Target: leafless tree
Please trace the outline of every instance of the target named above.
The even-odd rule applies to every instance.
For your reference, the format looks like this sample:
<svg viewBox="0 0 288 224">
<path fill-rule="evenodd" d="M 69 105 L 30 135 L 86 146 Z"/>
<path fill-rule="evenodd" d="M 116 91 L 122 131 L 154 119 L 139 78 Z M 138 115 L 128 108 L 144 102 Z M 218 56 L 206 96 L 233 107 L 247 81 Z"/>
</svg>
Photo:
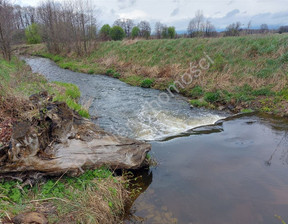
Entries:
<svg viewBox="0 0 288 224">
<path fill-rule="evenodd" d="M 202 11 L 197 11 L 194 18 L 190 20 L 187 30 L 190 37 L 209 37 L 217 35 L 215 34 L 217 33 L 215 28 L 209 20 L 206 20 L 205 22 L 205 18 Z"/>
<path fill-rule="evenodd" d="M 14 7 L 16 23 L 17 29 L 23 29 L 29 26 L 33 23 L 36 23 L 37 21 L 37 19 L 36 8 L 30 6 L 26 7 L 22 7 L 18 5 L 15 5 Z"/>
<path fill-rule="evenodd" d="M 283 26 L 279 27 L 279 32 L 280 34 L 288 32 L 288 26 Z"/>
<path fill-rule="evenodd" d="M 161 39 L 161 36 L 163 28 L 164 25 L 162 23 L 158 22 L 156 22 L 155 25 L 155 37 L 156 35 L 157 39 Z"/>
<path fill-rule="evenodd" d="M 217 33 L 215 28 L 213 24 L 209 21 L 207 20 L 204 27 L 205 29 L 205 36 L 208 37 L 216 36 Z"/>
<path fill-rule="evenodd" d="M 145 21 L 141 21 L 138 25 L 138 26 L 140 30 L 140 36 L 145 38 L 148 39 L 150 37 L 151 33 L 151 27 L 149 22 Z"/>
<path fill-rule="evenodd" d="M 129 19 L 118 19 L 114 22 L 113 26 L 118 26 L 122 27 L 122 28 L 124 31 L 126 35 L 126 37 L 130 37 L 131 36 L 131 32 L 134 26 L 134 24 L 133 20 Z"/>
<path fill-rule="evenodd" d="M 191 20 L 190 21 L 187 29 L 189 37 L 200 37 L 204 35 L 205 25 L 204 16 L 202 11 L 198 10 L 195 15 L 195 17 Z"/>
<path fill-rule="evenodd" d="M 240 34 L 241 27 L 241 23 L 239 22 L 231 24 L 226 27 L 225 36 L 239 36 Z"/>
<path fill-rule="evenodd" d="M 270 31 L 269 30 L 269 29 L 267 24 L 262 24 L 260 27 L 260 32 L 264 34 Z"/>
<path fill-rule="evenodd" d="M 12 51 L 11 46 L 12 42 L 13 34 L 15 30 L 15 18 L 13 6 L 6 0 L 0 0 L 0 49 L 2 54 L 4 58 L 5 59 L 10 61 L 11 59 L 11 53 Z"/>
<path fill-rule="evenodd" d="M 247 25 L 247 34 L 252 34 L 251 29 L 252 21 L 250 20 Z"/>
<path fill-rule="evenodd" d="M 47 0 L 37 9 L 37 13 L 39 17 L 39 22 L 43 27 L 43 38 L 47 45 L 49 51 L 55 53 L 59 53 L 64 50 L 69 51 L 73 50 L 79 55 L 86 53 L 94 46 L 97 33 L 97 20 L 95 16 L 95 10 L 90 2 L 82 0 L 78 1 L 66 1 L 61 4 L 51 0 Z"/>
</svg>

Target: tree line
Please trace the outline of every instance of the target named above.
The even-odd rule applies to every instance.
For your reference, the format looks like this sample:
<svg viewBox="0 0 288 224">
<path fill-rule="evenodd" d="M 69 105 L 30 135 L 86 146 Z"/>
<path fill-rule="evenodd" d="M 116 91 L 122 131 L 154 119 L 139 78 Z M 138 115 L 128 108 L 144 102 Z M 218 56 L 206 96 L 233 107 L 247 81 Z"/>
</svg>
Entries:
<svg viewBox="0 0 288 224">
<path fill-rule="evenodd" d="M 152 31 L 151 30 L 151 26 L 149 22 L 147 21 L 142 21 L 136 25 L 135 24 L 132 19 L 117 19 L 111 28 L 109 24 L 104 24 L 100 30 L 100 38 L 105 41 L 106 40 L 121 40 L 126 37 L 127 38 L 131 38 L 133 39 L 138 38 L 142 38 L 149 39 L 151 36 Z M 171 27 L 168 27 L 164 24 L 157 22 L 155 25 L 155 34 L 156 38 L 160 39 L 161 38 L 168 38 L 172 39 L 176 38 L 176 32 L 175 27 L 169 26 Z"/>
<path fill-rule="evenodd" d="M 66 1 L 61 3 L 51 0 L 44 1 L 37 7 L 22 7 L 17 5 L 13 5 L 7 0 L 0 0 L 0 47 L 2 54 L 5 59 L 10 60 L 12 51 L 11 45 L 17 43 L 24 42 L 26 33 L 28 43 L 38 43 L 42 41 L 46 43 L 48 50 L 52 53 L 59 53 L 65 51 L 73 51 L 80 55 L 88 52 L 95 43 L 98 25 L 95 10 L 89 0 L 82 0 Z"/>
<path fill-rule="evenodd" d="M 61 52 L 74 52 L 78 55 L 87 54 L 95 48 L 97 41 L 121 40 L 125 38 L 129 38 L 133 39 L 138 38 L 151 39 L 149 38 L 162 39 L 172 39 L 182 37 L 198 38 L 203 37 L 230 36 L 235 36 L 259 33 L 263 34 L 271 32 L 266 24 L 262 24 L 258 30 L 251 29 L 251 20 L 245 28 L 240 22 L 233 23 L 227 26 L 224 32 L 217 32 L 214 25 L 207 19 L 204 16 L 202 11 L 197 11 L 194 17 L 189 21 L 186 34 L 180 35 L 176 33 L 175 27 L 156 22 L 154 26 L 154 31 L 152 31 L 149 21 L 141 21 L 136 24 L 132 19 L 117 19 L 112 26 L 105 24 L 100 29 L 98 21 L 98 14 L 90 0 L 67 0 L 61 3 L 51 0 L 47 0 L 43 2 L 37 7 L 22 7 L 18 5 L 14 5 L 8 0 L 0 0 L 0 51 L 5 59 L 10 60 L 12 52 L 12 44 L 22 43 L 26 41 L 30 44 L 45 42 L 49 52 L 57 54 Z M 278 31 L 280 33 L 288 32 L 288 26 L 281 26 Z"/>
</svg>

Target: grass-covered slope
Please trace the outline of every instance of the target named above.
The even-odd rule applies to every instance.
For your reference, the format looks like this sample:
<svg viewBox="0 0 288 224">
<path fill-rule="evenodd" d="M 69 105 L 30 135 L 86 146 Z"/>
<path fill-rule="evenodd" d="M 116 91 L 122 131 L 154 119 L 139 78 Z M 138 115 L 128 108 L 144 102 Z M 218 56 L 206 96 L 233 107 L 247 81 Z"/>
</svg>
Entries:
<svg viewBox="0 0 288 224">
<path fill-rule="evenodd" d="M 79 177 L 66 177 L 65 175 L 59 178 L 52 178 L 45 180 L 40 178 L 36 184 L 32 187 L 28 184 L 23 185 L 19 178 L 12 181 L 4 180 L 0 178 L 0 223 L 11 223 L 10 218 L 22 213 L 34 211 L 42 213 L 47 217 L 50 223 L 99 223 L 103 224 L 120 223 L 125 212 L 124 209 L 125 204 L 130 197 L 125 186 L 129 183 L 122 178 L 114 176 L 113 172 L 106 168 L 100 168 L 100 169 L 88 171 Z M 50 84 L 43 76 L 32 73 L 28 66 L 24 63 L 15 58 L 10 62 L 4 61 L 0 56 L 0 168 L 4 158 L 3 154 L 2 147 L 8 145 L 11 137 L 13 122 L 18 120 L 29 119 L 31 108 L 29 108 L 28 99 L 29 96 L 40 91 L 47 91 L 51 94 L 54 94 L 54 100 L 64 101 L 73 109 L 77 111 L 83 116 L 89 117 L 89 113 L 77 103 L 80 93 L 78 87 L 72 84 L 55 82 Z"/>
<path fill-rule="evenodd" d="M 288 97 L 288 35 L 276 35 L 258 36 L 251 35 L 242 37 L 178 39 L 174 40 L 139 40 L 102 42 L 98 44 L 97 49 L 88 57 L 66 56 L 62 57 L 40 52 L 44 56 L 51 58 L 63 68 L 92 74 L 105 73 L 133 85 L 163 89 L 167 88 L 176 81 L 181 82 L 182 86 L 178 86 L 181 93 L 194 99 L 192 103 L 196 105 L 229 105 L 237 110 L 250 107 L 268 112 L 287 114 L 286 108 Z M 182 78 L 184 73 L 193 74 L 193 80 L 184 85 Z M 196 73 L 197 79 L 189 66 L 196 66 L 193 70 L 200 69 L 202 74 Z M 203 69 L 207 64 L 203 63 L 203 57 L 209 64 L 209 69 Z M 198 64 L 202 63 L 202 70 Z"/>
<path fill-rule="evenodd" d="M 10 62 L 8 62 L 0 58 L 0 101 L 0 109 L 4 112 L 9 113 L 9 109 L 20 110 L 21 104 L 21 100 L 25 105 L 24 101 L 27 100 L 30 95 L 37 93 L 40 91 L 48 91 L 50 95 L 54 95 L 54 100 L 66 102 L 70 108 L 78 112 L 81 116 L 89 118 L 89 114 L 87 110 L 77 103 L 78 99 L 80 98 L 81 94 L 77 86 L 69 83 L 63 83 L 57 82 L 49 83 L 42 75 L 32 74 L 29 67 L 25 65 L 25 63 L 15 58 Z"/>
</svg>

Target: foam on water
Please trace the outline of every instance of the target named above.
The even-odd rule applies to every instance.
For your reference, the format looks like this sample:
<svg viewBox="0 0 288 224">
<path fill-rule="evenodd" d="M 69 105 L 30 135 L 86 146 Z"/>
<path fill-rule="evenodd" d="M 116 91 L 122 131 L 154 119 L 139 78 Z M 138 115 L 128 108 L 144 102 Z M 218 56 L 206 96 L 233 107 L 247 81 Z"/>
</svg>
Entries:
<svg viewBox="0 0 288 224">
<path fill-rule="evenodd" d="M 213 124 L 217 121 L 224 118 L 224 117 L 216 114 L 204 113 L 203 114 L 199 113 L 196 115 L 191 112 L 191 114 L 176 114 L 171 111 L 159 110 L 148 110 L 143 107 L 136 119 L 130 119 L 129 121 L 137 139 L 142 140 L 160 140 L 172 136 L 174 136 L 200 126 L 209 125 Z"/>
</svg>

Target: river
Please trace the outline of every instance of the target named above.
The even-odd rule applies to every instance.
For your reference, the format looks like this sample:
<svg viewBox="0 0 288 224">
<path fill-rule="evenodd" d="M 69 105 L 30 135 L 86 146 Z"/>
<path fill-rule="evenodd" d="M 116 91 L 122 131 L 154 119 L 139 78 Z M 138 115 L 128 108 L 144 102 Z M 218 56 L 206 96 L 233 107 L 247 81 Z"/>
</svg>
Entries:
<svg viewBox="0 0 288 224">
<path fill-rule="evenodd" d="M 185 98 L 179 95 L 172 97 L 165 101 L 160 101 L 161 91 L 130 86 L 116 79 L 100 75 L 90 75 L 73 72 L 59 68 L 56 64 L 47 59 L 41 58 L 25 58 L 26 62 L 30 65 L 33 71 L 43 74 L 50 81 L 57 81 L 74 83 L 80 88 L 82 95 L 81 99 L 82 103 L 90 102 L 90 114 L 99 117 L 95 122 L 104 129 L 122 135 L 147 141 L 152 144 L 152 156 L 159 162 L 157 167 L 139 171 L 139 177 L 138 184 L 143 188 L 143 192 L 135 199 L 125 223 L 153 223 L 213 224 L 253 224 L 257 223 L 270 224 L 281 224 L 280 216 L 288 222 L 288 121 L 265 115 L 244 115 L 225 119 L 229 114 L 195 108 L 191 109 Z"/>
</svg>

